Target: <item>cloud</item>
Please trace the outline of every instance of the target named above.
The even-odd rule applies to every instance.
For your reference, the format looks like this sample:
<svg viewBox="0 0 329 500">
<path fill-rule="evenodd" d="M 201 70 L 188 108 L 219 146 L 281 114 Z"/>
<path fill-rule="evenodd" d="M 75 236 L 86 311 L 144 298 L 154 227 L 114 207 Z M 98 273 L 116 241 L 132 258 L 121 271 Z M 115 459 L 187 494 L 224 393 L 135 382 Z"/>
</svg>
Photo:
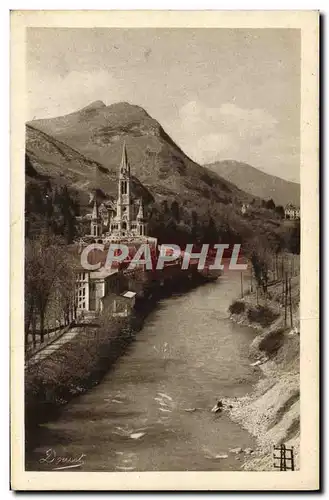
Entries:
<svg viewBox="0 0 329 500">
<path fill-rule="evenodd" d="M 198 139 L 195 145 L 196 152 L 202 152 L 203 163 L 208 163 L 212 162 L 214 157 L 218 156 L 219 152 L 221 154 L 228 153 L 233 145 L 231 136 L 228 134 L 221 134 L 212 133 L 205 135 Z"/>
<path fill-rule="evenodd" d="M 262 137 L 266 134 L 273 133 L 278 123 L 276 119 L 265 110 L 261 109 L 247 109 L 241 108 L 231 103 L 224 103 L 217 111 L 217 117 L 221 119 L 223 124 L 232 132 L 238 130 L 241 136 L 256 137 Z"/>
<path fill-rule="evenodd" d="M 109 72 L 104 70 L 92 71 L 71 71 L 63 75 L 55 74 L 48 72 L 40 77 L 40 73 L 30 70 L 28 73 L 28 88 L 29 104 L 28 119 L 48 117 L 63 115 L 77 110 L 87 105 L 91 102 L 97 100 L 111 101 L 120 100 L 121 93 L 119 84 Z"/>
<path fill-rule="evenodd" d="M 226 102 L 217 107 L 206 106 L 200 101 L 195 100 L 187 102 L 179 109 L 179 123 L 178 138 L 181 146 L 194 160 L 202 164 L 227 159 L 232 159 L 249 163 L 256 167 L 263 169 L 275 175 L 279 175 L 283 168 L 289 168 L 292 179 L 298 180 L 299 172 L 299 138 L 289 136 L 285 134 L 278 120 L 265 109 L 257 108 L 243 108 L 238 106 L 233 102 Z"/>
<path fill-rule="evenodd" d="M 278 121 L 265 110 L 261 109 L 247 109 L 241 108 L 233 103 L 224 103 L 219 107 L 207 107 L 196 101 L 190 101 L 180 109 L 179 114 L 181 121 L 181 127 L 192 135 L 201 138 L 205 136 L 212 136 L 217 133 L 220 136 L 230 136 L 232 140 L 230 141 L 233 145 L 236 139 L 244 140 L 255 140 L 270 136 L 275 130 Z M 225 144 L 228 142 L 226 138 Z"/>
</svg>

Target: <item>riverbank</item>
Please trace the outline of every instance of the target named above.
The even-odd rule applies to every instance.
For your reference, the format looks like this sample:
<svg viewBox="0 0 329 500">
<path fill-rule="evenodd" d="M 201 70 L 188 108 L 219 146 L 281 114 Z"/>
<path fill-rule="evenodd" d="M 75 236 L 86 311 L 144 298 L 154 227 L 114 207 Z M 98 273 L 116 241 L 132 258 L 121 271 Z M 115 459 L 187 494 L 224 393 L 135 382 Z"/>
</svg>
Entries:
<svg viewBox="0 0 329 500">
<path fill-rule="evenodd" d="M 281 283 L 275 284 L 267 295 L 266 300 L 256 296 L 256 293 L 250 293 L 242 299 L 234 301 L 230 306 L 231 318 L 234 322 L 248 326 L 256 329 L 257 335 L 250 345 L 249 357 L 252 366 L 258 366 L 262 373 L 262 377 L 256 385 L 251 393 L 238 399 L 227 398 L 224 402 L 232 419 L 240 424 L 257 438 L 259 449 L 256 457 L 249 460 L 243 465 L 245 470 L 273 470 L 273 446 L 284 444 L 288 447 L 294 446 L 295 470 L 299 468 L 300 413 L 299 406 L 300 392 L 299 369 L 300 352 L 299 331 L 299 277 L 294 277 L 291 282 L 292 315 L 285 325 Z"/>
</svg>

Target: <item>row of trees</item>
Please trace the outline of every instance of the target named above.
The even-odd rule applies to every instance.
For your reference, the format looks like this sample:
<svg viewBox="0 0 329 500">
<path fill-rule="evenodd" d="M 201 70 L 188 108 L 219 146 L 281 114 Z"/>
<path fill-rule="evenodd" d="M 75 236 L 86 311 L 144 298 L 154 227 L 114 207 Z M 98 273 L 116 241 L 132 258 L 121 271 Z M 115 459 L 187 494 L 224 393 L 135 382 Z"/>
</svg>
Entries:
<svg viewBox="0 0 329 500">
<path fill-rule="evenodd" d="M 262 237 L 273 253 L 284 249 L 293 253 L 299 253 L 300 225 L 298 220 L 293 226 L 283 227 L 275 216 L 271 219 L 268 212 L 257 214 L 247 220 L 243 217 L 230 206 L 223 205 L 210 207 L 202 212 L 190 206 L 180 204 L 175 200 L 171 202 L 164 200 L 162 202 L 153 204 L 149 217 L 149 233 L 157 237 L 160 242 L 181 244 L 193 242 L 197 244 L 222 242 L 230 244 L 241 243 L 245 246 L 253 240 L 257 243 Z M 281 218 L 283 211 L 283 207 L 275 207 L 273 200 L 266 202 L 266 212 L 273 204 L 275 210 Z"/>
<path fill-rule="evenodd" d="M 34 347 L 38 338 L 43 343 L 47 331 L 69 323 L 75 315 L 75 284 L 74 263 L 67 250 L 67 245 L 73 242 L 77 232 L 78 226 L 76 217 L 79 213 L 79 205 L 76 193 L 65 186 L 55 186 L 48 179 L 36 174 L 27 157 L 26 158 L 26 171 L 28 175 L 26 182 L 25 197 L 25 346 L 29 345 L 31 336 Z"/>
<path fill-rule="evenodd" d="M 36 238 L 26 240 L 25 253 L 25 345 L 29 344 L 29 335 L 32 335 L 32 344 L 36 345 L 36 336 L 40 335 L 40 341 L 44 342 L 46 330 L 46 318 L 49 318 L 49 323 L 54 327 L 69 323 L 75 315 L 75 282 L 74 263 L 68 252 L 64 240 L 48 232 L 40 235 Z"/>
</svg>

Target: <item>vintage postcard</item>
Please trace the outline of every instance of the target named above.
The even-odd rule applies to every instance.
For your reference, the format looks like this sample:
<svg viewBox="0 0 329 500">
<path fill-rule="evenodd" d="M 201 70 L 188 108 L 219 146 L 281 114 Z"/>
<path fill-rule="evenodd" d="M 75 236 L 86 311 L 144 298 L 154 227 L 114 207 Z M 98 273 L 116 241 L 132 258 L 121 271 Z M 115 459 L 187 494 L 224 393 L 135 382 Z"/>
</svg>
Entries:
<svg viewBox="0 0 329 500">
<path fill-rule="evenodd" d="M 198 11 L 13 11 L 11 15 L 11 257 L 11 341 L 12 489 L 21 490 L 315 490 L 319 488 L 319 319 L 318 284 L 319 262 L 318 178 L 319 14 L 314 11 Z"/>
</svg>

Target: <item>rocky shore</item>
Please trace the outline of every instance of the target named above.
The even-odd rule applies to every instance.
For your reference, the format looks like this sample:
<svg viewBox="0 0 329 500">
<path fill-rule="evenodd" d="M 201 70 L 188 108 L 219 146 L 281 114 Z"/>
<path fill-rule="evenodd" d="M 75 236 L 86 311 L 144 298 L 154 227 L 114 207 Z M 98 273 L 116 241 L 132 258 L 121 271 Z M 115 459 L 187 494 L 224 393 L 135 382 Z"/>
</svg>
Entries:
<svg viewBox="0 0 329 500">
<path fill-rule="evenodd" d="M 256 295 L 251 293 L 243 299 L 234 302 L 230 308 L 231 320 L 257 329 L 258 334 L 250 345 L 249 357 L 251 365 L 260 370 L 261 378 L 254 388 L 253 392 L 239 399 L 225 399 L 224 406 L 233 420 L 239 423 L 253 435 L 257 438 L 258 448 L 244 464 L 243 469 L 248 470 L 273 470 L 273 446 L 284 444 L 288 447 L 294 447 L 295 470 L 299 469 L 300 408 L 299 410 L 300 396 L 299 365 L 300 358 L 299 325 L 299 280 L 296 276 L 293 281 L 293 327 L 284 325 L 284 317 L 278 294 L 274 288 L 265 305 L 257 305 Z M 264 308 L 259 318 L 268 317 L 267 321 L 258 321 L 257 311 L 260 307 Z"/>
</svg>

